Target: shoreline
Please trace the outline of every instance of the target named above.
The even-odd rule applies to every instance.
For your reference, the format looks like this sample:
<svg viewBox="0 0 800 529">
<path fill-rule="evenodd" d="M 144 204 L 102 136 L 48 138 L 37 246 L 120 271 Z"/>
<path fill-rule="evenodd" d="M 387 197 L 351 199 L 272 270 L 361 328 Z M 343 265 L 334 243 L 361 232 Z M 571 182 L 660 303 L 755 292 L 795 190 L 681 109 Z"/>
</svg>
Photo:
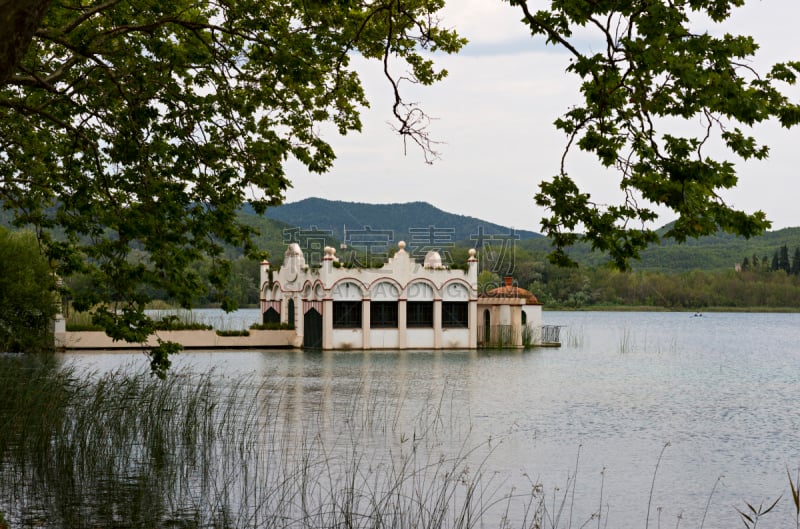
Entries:
<svg viewBox="0 0 800 529">
<path fill-rule="evenodd" d="M 558 311 L 563 312 L 674 312 L 697 313 L 800 313 L 800 307 L 703 307 L 695 309 L 687 308 L 656 307 L 652 306 L 632 306 L 628 305 L 568 307 L 569 306 L 546 306 L 542 307 L 544 312 Z"/>
</svg>

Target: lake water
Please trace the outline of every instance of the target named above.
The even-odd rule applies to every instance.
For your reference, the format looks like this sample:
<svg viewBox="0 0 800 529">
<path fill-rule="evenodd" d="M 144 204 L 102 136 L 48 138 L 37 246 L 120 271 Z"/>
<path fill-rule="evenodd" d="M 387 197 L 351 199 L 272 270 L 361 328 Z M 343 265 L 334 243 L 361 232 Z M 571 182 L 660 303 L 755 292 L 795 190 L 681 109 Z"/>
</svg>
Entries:
<svg viewBox="0 0 800 529">
<path fill-rule="evenodd" d="M 795 523 L 786 470 L 796 474 L 800 460 L 800 314 L 703 314 L 701 318 L 688 313 L 544 312 L 545 324 L 562 325 L 562 347 L 527 350 L 319 352 L 281 351 L 191 352 L 174 357 L 176 371 L 212 372 L 214 377 L 231 380 L 249 379 L 287 388 L 286 412 L 300 420 L 309 413 L 336 414 L 358 399 L 369 404 L 375 414 L 401 406 L 403 411 L 387 411 L 391 425 L 384 433 L 396 447 L 417 434 L 419 409 L 435 408 L 440 416 L 441 434 L 426 449 L 431 453 L 454 454 L 475 446 L 473 472 L 479 472 L 497 490 L 525 491 L 539 483 L 556 512 L 563 497 L 567 502 L 558 527 L 579 527 L 602 507 L 601 527 L 638 528 L 649 527 L 732 527 L 742 524 L 736 509 L 745 509 L 745 502 L 767 505 L 783 494 L 776 511 L 759 521 L 758 527 L 786 527 Z M 147 363 L 141 355 L 89 353 L 65 355 L 64 363 L 101 372 L 127 366 L 137 370 Z M 259 318 L 256 310 L 226 316 L 224 327 L 241 328 Z M 322 434 L 336 440 L 339 421 L 332 420 Z M 522 519 L 519 512 L 508 512 L 510 521 Z"/>
</svg>

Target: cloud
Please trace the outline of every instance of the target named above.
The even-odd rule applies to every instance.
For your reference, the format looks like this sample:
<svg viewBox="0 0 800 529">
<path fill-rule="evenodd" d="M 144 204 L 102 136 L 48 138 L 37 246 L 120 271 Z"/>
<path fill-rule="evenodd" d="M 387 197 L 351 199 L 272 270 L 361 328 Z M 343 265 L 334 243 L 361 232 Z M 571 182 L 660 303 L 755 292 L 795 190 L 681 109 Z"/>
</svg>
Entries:
<svg viewBox="0 0 800 529">
<path fill-rule="evenodd" d="M 541 180 L 557 173 L 566 139 L 551 123 L 580 99 L 578 78 L 565 73 L 568 55 L 531 37 L 519 20 L 520 12 L 504 3 L 481 0 L 450 1 L 444 12 L 445 26 L 454 26 L 472 42 L 459 56 L 436 56 L 437 63 L 451 73 L 442 83 L 429 87 L 405 86 L 408 100 L 417 101 L 435 119 L 430 126 L 431 134 L 440 141 L 441 160 L 428 167 L 414 145 L 406 149 L 391 128 L 391 91 L 379 64 L 356 60 L 372 107 L 363 114 L 364 132 L 340 138 L 331 130 L 325 132 L 339 156 L 333 171 L 327 175 L 310 175 L 297 165 L 290 165 L 288 174 L 295 187 L 287 195 L 289 202 L 311 196 L 366 202 L 406 202 L 424 200 L 448 211 L 470 215 L 522 229 L 539 230 L 539 221 L 544 213 L 532 201 Z M 723 195 L 729 202 L 748 211 L 763 209 L 778 227 L 800 225 L 796 205 L 799 132 L 768 124 L 755 128 L 760 138 L 773 148 L 769 161 L 740 163 L 741 180 L 737 189 Z M 800 3 L 795 0 L 774 0 L 769 3 L 752 1 L 736 12 L 725 30 L 742 33 L 750 30 L 762 44 L 763 55 L 755 65 L 760 66 L 797 50 L 794 24 L 800 14 Z M 568 158 L 568 172 L 599 202 L 617 203 L 620 195 L 617 178 L 602 169 L 593 158 L 576 152 Z M 580 45 L 592 47 L 589 37 Z M 797 89 L 793 91 L 795 101 L 800 100 Z"/>
</svg>

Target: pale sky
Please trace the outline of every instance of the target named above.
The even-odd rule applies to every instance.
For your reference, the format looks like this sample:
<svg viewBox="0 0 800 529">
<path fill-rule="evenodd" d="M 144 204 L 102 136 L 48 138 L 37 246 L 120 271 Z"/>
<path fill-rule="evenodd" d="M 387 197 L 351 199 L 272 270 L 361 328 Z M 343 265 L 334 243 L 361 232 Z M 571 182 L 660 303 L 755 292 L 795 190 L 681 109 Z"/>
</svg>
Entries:
<svg viewBox="0 0 800 529">
<path fill-rule="evenodd" d="M 391 131 L 391 88 L 381 74 L 380 62 L 359 65 L 371 107 L 363 112 L 363 133 L 339 137 L 333 132 L 325 134 L 339 156 L 332 171 L 323 175 L 309 174 L 293 163 L 287 169 L 293 187 L 286 194 L 288 203 L 314 196 L 335 200 L 375 203 L 425 201 L 448 212 L 473 216 L 518 229 L 541 231 L 539 223 L 545 212 L 532 201 L 540 181 L 557 173 L 566 137 L 551 124 L 573 104 L 580 102 L 577 77 L 564 72 L 569 57 L 554 47 L 544 47 L 542 38 L 532 39 L 519 21 L 521 13 L 500 0 L 451 0 L 443 13 L 444 25 L 455 28 L 471 42 L 459 55 L 437 57 L 437 64 L 449 70 L 449 76 L 437 85 L 407 91 L 407 99 L 418 102 L 435 119 L 430 126 L 431 135 L 442 143 L 437 146 L 442 158 L 427 166 L 417 146 L 409 145 L 405 154 L 402 140 Z M 795 176 L 800 165 L 800 127 L 788 131 L 775 124 L 761 124 L 756 130 L 758 137 L 772 148 L 767 161 L 738 162 L 740 181 L 736 189 L 724 194 L 728 203 L 751 212 L 761 208 L 773 223 L 773 229 L 800 225 L 800 185 Z M 754 35 L 761 48 L 755 66 L 800 58 L 800 37 L 797 32 L 800 9 L 799 0 L 748 0 L 719 31 Z M 617 203 L 620 196 L 616 176 L 604 174 L 592 158 L 574 150 L 567 162 L 568 173 L 598 202 Z M 800 101 L 800 89 L 793 87 L 790 93 L 794 101 Z M 663 215 L 659 226 L 673 219 L 668 213 Z"/>
</svg>

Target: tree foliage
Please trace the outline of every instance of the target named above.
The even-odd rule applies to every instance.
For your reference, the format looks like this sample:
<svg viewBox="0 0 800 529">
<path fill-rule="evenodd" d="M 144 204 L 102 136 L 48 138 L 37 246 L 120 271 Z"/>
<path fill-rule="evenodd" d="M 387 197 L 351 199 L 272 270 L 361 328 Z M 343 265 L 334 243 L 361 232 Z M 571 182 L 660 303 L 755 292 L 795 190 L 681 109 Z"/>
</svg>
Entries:
<svg viewBox="0 0 800 529">
<path fill-rule="evenodd" d="M 554 243 L 553 260 L 563 264 L 574 264 L 565 250 L 578 241 L 586 241 L 595 249 L 607 253 L 617 267 L 625 270 L 642 249 L 660 238 L 650 224 L 656 219 L 655 206 L 665 206 L 677 213 L 677 220 L 665 236 L 680 241 L 725 230 L 749 238 L 770 226 L 763 212 L 746 213 L 726 204 L 719 193 L 738 183 L 733 159 L 763 159 L 769 152 L 749 131 L 749 127 L 767 120 L 776 120 L 786 128 L 800 123 L 800 108 L 781 92 L 796 82 L 800 61 L 777 64 L 765 72 L 757 72 L 748 62 L 759 47 L 751 37 L 694 30 L 699 18 L 721 25 L 744 0 L 606 0 L 598 1 L 564 0 L 549 2 L 549 8 L 533 11 L 526 0 L 509 0 L 520 8 L 531 33 L 567 50 L 572 55 L 567 71 L 580 77 L 583 101 L 555 122 L 568 138 L 559 174 L 541 184 L 535 201 L 551 213 L 541 224 Z M 574 147 L 595 155 L 603 166 L 616 173 L 623 196 L 620 204 L 599 204 L 579 188 L 567 171 L 567 155 Z M 699 122 L 699 129 L 688 129 Z"/>
<path fill-rule="evenodd" d="M 547 262 L 537 278 L 526 285 L 547 308 L 568 308 L 649 307 L 674 310 L 692 310 L 714 308 L 745 310 L 800 310 L 800 277 L 789 274 L 763 269 L 712 271 L 697 270 L 675 273 L 648 271 L 632 271 L 622 272 L 604 267 L 562 268 Z"/>
<path fill-rule="evenodd" d="M 321 123 L 333 123 L 341 134 L 360 129 L 359 109 L 367 104 L 358 76 L 349 63 L 355 53 L 380 62 L 395 98 L 392 110 L 400 134 L 431 152 L 422 111 L 401 98 L 401 80 L 430 84 L 442 78 L 425 51 L 457 52 L 464 41 L 441 26 L 436 14 L 445 0 L 210 0 L 37 0 L 27 3 L 0 1 L 9 18 L 0 35 L 0 201 L 15 213 L 17 225 L 32 225 L 61 276 L 80 272 L 93 287 L 75 301 L 77 308 L 96 307 L 96 317 L 115 338 L 141 343 L 154 327 L 142 309 L 155 290 L 188 306 L 205 284 L 193 264 L 204 260 L 204 273 L 226 309 L 234 306 L 224 295 L 231 265 L 223 244 L 237 245 L 256 258 L 252 229 L 237 219 L 237 208 L 248 199 L 259 212 L 281 201 L 289 182 L 283 166 L 291 157 L 318 173 L 330 168 L 335 154 L 318 130 Z M 762 212 L 746 213 L 727 205 L 719 194 L 737 183 L 734 159 L 766 158 L 769 150 L 748 132 L 753 125 L 773 118 L 788 128 L 800 122 L 800 110 L 781 91 L 795 83 L 800 63 L 788 62 L 759 73 L 747 64 L 758 48 L 751 37 L 694 31 L 692 21 L 700 15 L 720 25 L 743 0 L 555 0 L 537 12 L 525 0 L 511 0 L 532 32 L 573 55 L 567 71 L 580 76 L 583 101 L 555 123 L 568 139 L 559 174 L 542 184 L 535 200 L 551 212 L 542 225 L 553 241 L 555 262 L 572 263 L 565 249 L 581 240 L 608 254 L 620 269 L 660 236 L 649 227 L 658 205 L 673 209 L 679 217 L 664 236 L 681 241 L 722 230 L 749 237 L 770 226 Z M 603 165 L 617 172 L 624 199 L 618 205 L 599 204 L 578 188 L 566 169 L 567 155 L 574 147 L 594 154 Z M 167 346 L 153 353 L 157 373 L 168 367 Z M 683 123 L 702 122 L 698 134 L 684 133 Z"/>
<path fill-rule="evenodd" d="M 359 109 L 368 104 L 350 58 L 355 54 L 380 61 L 396 97 L 394 108 L 400 134 L 425 146 L 419 109 L 402 101 L 399 78 L 428 85 L 444 77 L 422 50 L 457 51 L 464 42 L 453 32 L 440 27 L 436 14 L 443 0 L 389 0 L 344 2 L 285 0 L 170 1 L 140 0 L 54 0 L 41 18 L 28 49 L 0 90 L 0 200 L 16 214 L 16 224 L 34 226 L 62 277 L 80 271 L 94 284 L 88 297 L 73 299 L 77 309 L 96 307 L 95 317 L 115 339 L 142 342 L 154 328 L 143 310 L 150 290 L 163 290 L 186 306 L 204 285 L 189 265 L 204 258 L 210 259 L 209 280 L 216 291 L 222 292 L 231 267 L 221 243 L 241 246 L 254 258 L 258 253 L 250 242 L 254 231 L 237 220 L 237 209 L 247 199 L 259 212 L 281 201 L 289 183 L 283 167 L 292 157 L 317 173 L 330 168 L 335 152 L 319 133 L 320 123 L 333 123 L 341 134 L 360 129 Z M 155 367 L 160 374 L 169 365 L 166 360 Z M 222 297 L 223 308 L 234 306 Z"/>
<path fill-rule="evenodd" d="M 40 253 L 34 233 L 24 231 L 13 232 L 0 227 L 0 310 L 0 352 L 40 351 L 53 350 L 53 336 L 51 330 L 52 319 L 57 310 L 53 277 L 48 263 Z"/>
</svg>

